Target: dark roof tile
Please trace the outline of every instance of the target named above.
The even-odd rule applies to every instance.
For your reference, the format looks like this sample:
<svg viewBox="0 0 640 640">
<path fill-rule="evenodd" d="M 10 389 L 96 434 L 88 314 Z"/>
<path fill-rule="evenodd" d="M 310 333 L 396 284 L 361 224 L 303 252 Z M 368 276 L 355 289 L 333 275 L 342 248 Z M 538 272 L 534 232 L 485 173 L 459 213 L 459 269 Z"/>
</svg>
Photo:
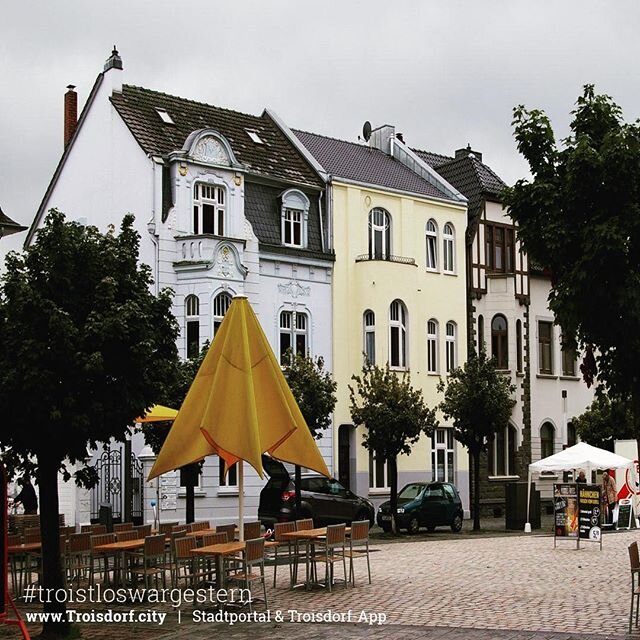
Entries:
<svg viewBox="0 0 640 640">
<path fill-rule="evenodd" d="M 359 182 L 398 190 L 423 196 L 450 199 L 448 195 L 395 159 L 377 149 L 367 146 L 298 130 L 292 130 L 296 136 L 326 171 L 333 176 Z"/>
<path fill-rule="evenodd" d="M 250 172 L 291 182 L 322 187 L 322 182 L 301 155 L 267 115 L 254 116 L 130 85 L 124 85 L 121 92 L 114 92 L 111 97 L 112 103 L 144 151 L 150 155 L 164 157 L 170 152 L 182 149 L 186 139 L 193 131 L 209 128 L 216 130 L 228 140 L 238 161 Z M 175 124 L 164 123 L 157 112 L 157 107 L 166 110 Z M 247 134 L 247 129 L 255 130 L 265 144 L 258 144 L 252 141 Z"/>
</svg>

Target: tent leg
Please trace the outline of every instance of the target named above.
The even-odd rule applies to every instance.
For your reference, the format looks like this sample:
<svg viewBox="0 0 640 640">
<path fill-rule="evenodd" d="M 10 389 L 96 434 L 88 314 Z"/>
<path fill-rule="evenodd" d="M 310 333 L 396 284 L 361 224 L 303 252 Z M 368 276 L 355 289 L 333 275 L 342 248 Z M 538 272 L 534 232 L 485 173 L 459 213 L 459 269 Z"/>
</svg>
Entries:
<svg viewBox="0 0 640 640">
<path fill-rule="evenodd" d="M 530 504 L 531 482 L 531 473 L 530 469 L 528 473 L 527 506 L 527 520 L 525 524 L 524 531 L 526 533 L 531 533 L 532 529 L 531 530 L 530 515 Z"/>
</svg>

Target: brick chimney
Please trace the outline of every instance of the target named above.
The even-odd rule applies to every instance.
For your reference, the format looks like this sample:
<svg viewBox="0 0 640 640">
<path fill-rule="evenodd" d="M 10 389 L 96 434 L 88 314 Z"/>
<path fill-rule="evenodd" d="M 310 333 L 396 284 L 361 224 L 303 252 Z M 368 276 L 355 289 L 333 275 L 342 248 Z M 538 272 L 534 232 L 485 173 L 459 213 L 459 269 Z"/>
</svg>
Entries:
<svg viewBox="0 0 640 640">
<path fill-rule="evenodd" d="M 68 85 L 67 88 L 64 99 L 64 147 L 67 147 L 75 131 L 77 123 L 77 95 L 74 85 Z"/>
</svg>

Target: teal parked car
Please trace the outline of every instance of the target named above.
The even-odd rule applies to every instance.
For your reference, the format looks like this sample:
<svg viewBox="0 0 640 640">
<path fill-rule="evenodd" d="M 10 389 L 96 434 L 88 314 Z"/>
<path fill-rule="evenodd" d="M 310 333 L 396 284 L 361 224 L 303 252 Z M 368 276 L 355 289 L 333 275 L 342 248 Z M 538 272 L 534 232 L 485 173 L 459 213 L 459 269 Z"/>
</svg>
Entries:
<svg viewBox="0 0 640 640">
<path fill-rule="evenodd" d="M 396 522 L 399 529 L 404 529 L 411 533 L 417 533 L 423 527 L 432 532 L 438 526 L 449 526 L 453 532 L 458 532 L 462 529 L 463 517 L 463 509 L 459 494 L 454 484 L 441 482 L 415 482 L 405 485 L 398 494 Z M 390 502 L 386 501 L 377 510 L 377 523 L 386 533 L 391 530 Z"/>
</svg>

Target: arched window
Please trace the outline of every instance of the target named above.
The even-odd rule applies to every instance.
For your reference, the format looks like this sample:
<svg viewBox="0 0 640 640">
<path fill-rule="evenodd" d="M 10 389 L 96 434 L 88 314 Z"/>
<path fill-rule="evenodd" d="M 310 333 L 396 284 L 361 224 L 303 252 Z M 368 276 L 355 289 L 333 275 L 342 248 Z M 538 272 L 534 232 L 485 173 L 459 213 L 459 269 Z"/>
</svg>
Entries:
<svg viewBox="0 0 640 640">
<path fill-rule="evenodd" d="M 407 313 L 404 304 L 399 300 L 395 300 L 391 303 L 389 316 L 390 326 L 390 334 L 389 361 L 391 367 L 403 369 L 407 368 Z"/>
<path fill-rule="evenodd" d="M 186 357 L 193 358 L 198 356 L 200 348 L 200 336 L 199 299 L 196 295 L 191 294 L 185 297 L 185 301 Z"/>
<path fill-rule="evenodd" d="M 506 428 L 499 430 L 495 435 L 489 446 L 488 453 L 488 465 L 489 475 L 499 476 L 514 475 L 516 472 L 515 464 L 516 442 L 516 430 L 514 426 L 509 424 Z"/>
<path fill-rule="evenodd" d="M 310 204 L 308 197 L 302 192 L 296 189 L 291 189 L 282 194 L 282 207 L 281 211 L 282 225 L 282 243 L 289 246 L 300 247 L 307 247 L 307 236 L 308 216 Z"/>
<path fill-rule="evenodd" d="M 308 337 L 307 333 L 308 321 L 307 314 L 303 312 L 291 311 L 282 311 L 280 315 L 280 364 L 285 364 L 287 361 L 287 354 L 289 351 L 297 355 L 306 356 L 308 347 Z"/>
<path fill-rule="evenodd" d="M 483 315 L 479 315 L 477 323 L 477 338 L 478 352 L 479 354 L 486 349 L 485 339 L 484 332 L 484 319 Z"/>
<path fill-rule="evenodd" d="M 438 261 L 437 259 L 438 253 L 437 246 L 438 248 L 437 233 L 437 226 L 434 220 L 430 219 L 427 223 L 426 228 L 426 266 L 427 270 L 437 271 L 438 265 Z"/>
<path fill-rule="evenodd" d="M 492 351 L 492 355 L 496 360 L 496 367 L 499 369 L 508 369 L 508 325 L 505 317 L 501 315 L 496 315 L 493 319 L 491 325 Z"/>
<path fill-rule="evenodd" d="M 213 305 L 213 335 L 215 336 L 231 303 L 232 299 L 231 295 L 226 292 L 221 292 L 214 298 Z"/>
<path fill-rule="evenodd" d="M 549 422 L 545 422 L 541 427 L 540 432 L 541 454 L 541 459 L 548 457 L 554 454 L 554 446 L 555 430 L 553 424 Z"/>
<path fill-rule="evenodd" d="M 438 374 L 438 322 L 434 319 L 430 319 L 427 323 L 427 372 L 433 374 Z"/>
<path fill-rule="evenodd" d="M 457 358 L 456 337 L 457 339 L 456 324 L 452 321 L 446 323 L 445 349 L 446 361 L 446 372 L 448 373 L 457 367 Z"/>
<path fill-rule="evenodd" d="M 519 318 L 516 322 L 516 364 L 518 373 L 522 373 L 523 370 L 522 365 L 523 362 L 522 357 L 522 324 Z"/>
<path fill-rule="evenodd" d="M 452 223 L 445 223 L 443 230 L 443 269 L 445 273 L 455 273 L 455 246 L 454 229 Z"/>
<path fill-rule="evenodd" d="M 365 362 L 365 364 L 375 364 L 375 315 L 373 311 L 367 309 L 363 316 L 363 347 Z"/>
<path fill-rule="evenodd" d="M 369 259 L 384 260 L 390 259 L 391 253 L 391 219 L 389 213 L 385 210 L 381 208 L 373 208 L 369 214 Z"/>
<path fill-rule="evenodd" d="M 226 231 L 225 222 L 225 189 L 221 187 L 205 183 L 196 182 L 194 185 L 193 218 L 193 234 L 210 234 L 224 236 Z"/>
</svg>

